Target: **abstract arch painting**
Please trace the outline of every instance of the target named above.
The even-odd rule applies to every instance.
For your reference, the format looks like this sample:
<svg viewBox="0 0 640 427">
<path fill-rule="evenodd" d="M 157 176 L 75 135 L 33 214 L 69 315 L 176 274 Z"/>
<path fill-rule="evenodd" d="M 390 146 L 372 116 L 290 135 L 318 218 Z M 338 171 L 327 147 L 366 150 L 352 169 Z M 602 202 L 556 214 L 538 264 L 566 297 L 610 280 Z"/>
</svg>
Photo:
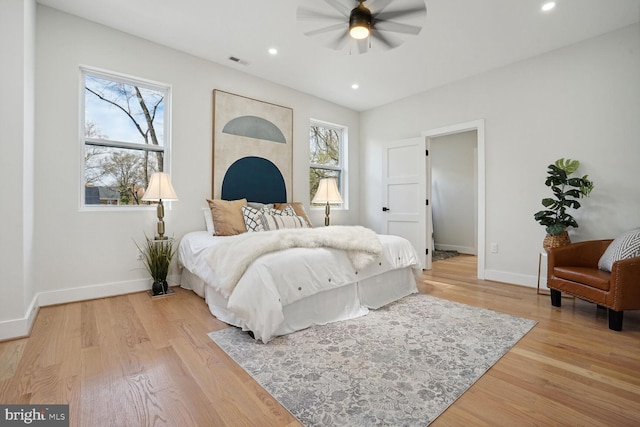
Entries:
<svg viewBox="0 0 640 427">
<path fill-rule="evenodd" d="M 236 200 L 245 198 L 249 201 L 264 203 L 283 203 L 287 201 L 287 197 L 284 180 L 278 168 L 270 161 L 261 157 L 253 156 L 248 156 L 235 161 L 226 171 L 222 184 L 221 198 L 225 200 Z"/>
<path fill-rule="evenodd" d="M 293 109 L 222 91 L 217 89 L 213 91 L 214 104 L 213 131 L 212 198 L 222 198 L 222 185 L 225 174 L 231 165 L 240 159 L 248 157 L 260 157 L 268 160 L 278 168 L 284 180 L 287 195 L 292 194 L 292 141 Z"/>
</svg>

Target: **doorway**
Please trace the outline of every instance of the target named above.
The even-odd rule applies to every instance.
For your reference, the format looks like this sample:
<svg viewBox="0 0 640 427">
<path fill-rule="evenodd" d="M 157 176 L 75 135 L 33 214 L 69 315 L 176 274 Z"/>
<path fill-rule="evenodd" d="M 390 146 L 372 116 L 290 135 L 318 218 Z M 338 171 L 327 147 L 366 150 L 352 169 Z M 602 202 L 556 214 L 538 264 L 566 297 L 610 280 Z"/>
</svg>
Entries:
<svg viewBox="0 0 640 427">
<path fill-rule="evenodd" d="M 432 229 L 433 240 L 431 244 L 434 251 L 441 251 L 473 255 L 477 255 L 477 186 L 476 182 L 477 174 L 477 131 L 473 130 L 431 138 L 431 146 L 429 156 L 431 160 L 431 185 Z"/>
<path fill-rule="evenodd" d="M 484 269 L 485 257 L 485 165 L 484 120 L 482 119 L 422 132 L 422 135 L 425 139 L 425 147 L 430 154 L 432 151 L 432 144 L 435 139 L 441 137 L 475 131 L 476 135 L 475 176 L 476 187 L 475 190 L 476 219 L 475 230 L 475 247 L 477 258 L 477 278 L 484 279 L 485 267 Z M 432 158 L 428 155 L 426 179 L 426 184 L 428 188 L 432 188 Z M 428 242 L 432 242 L 432 236 L 427 236 Z M 429 217 L 429 221 L 433 220 Z"/>
</svg>

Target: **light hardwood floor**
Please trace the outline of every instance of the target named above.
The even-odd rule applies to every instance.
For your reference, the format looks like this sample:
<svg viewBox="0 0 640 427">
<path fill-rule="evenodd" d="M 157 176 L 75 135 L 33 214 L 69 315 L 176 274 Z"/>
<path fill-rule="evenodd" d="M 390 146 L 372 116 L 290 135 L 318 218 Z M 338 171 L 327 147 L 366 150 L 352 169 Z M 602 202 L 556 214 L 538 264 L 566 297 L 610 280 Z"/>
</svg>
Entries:
<svg viewBox="0 0 640 427">
<path fill-rule="evenodd" d="M 41 308 L 30 338 L 0 343 L 0 403 L 70 403 L 71 426 L 139 426 L 154 425 L 189 426 L 299 426 L 298 422 L 232 361 L 206 336 L 208 332 L 227 327 L 210 315 L 204 301 L 188 290 L 176 289 L 176 295 L 153 300 L 145 293 L 141 293 Z M 622 332 L 609 331 L 605 312 L 582 300 L 564 299 L 562 309 L 551 307 L 548 296 L 537 295 L 535 289 L 475 279 L 475 257 L 460 256 L 447 260 L 434 262 L 432 270 L 424 273 L 418 284 L 422 293 L 536 320 L 538 324 L 462 396 L 434 422 L 433 426 L 461 425 L 466 426 L 581 425 L 631 426 L 640 424 L 640 311 L 626 312 Z"/>
</svg>

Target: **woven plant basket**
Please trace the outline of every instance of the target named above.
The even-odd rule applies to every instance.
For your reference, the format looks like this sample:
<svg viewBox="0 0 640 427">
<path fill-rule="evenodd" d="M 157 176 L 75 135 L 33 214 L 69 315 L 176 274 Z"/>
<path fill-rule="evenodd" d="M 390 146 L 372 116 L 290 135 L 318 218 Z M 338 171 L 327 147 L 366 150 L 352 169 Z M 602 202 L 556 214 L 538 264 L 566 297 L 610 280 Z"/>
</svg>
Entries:
<svg viewBox="0 0 640 427">
<path fill-rule="evenodd" d="M 552 236 L 548 234 L 545 237 L 543 243 L 543 247 L 547 252 L 551 248 L 562 246 L 572 243 L 571 242 L 569 235 L 567 231 L 564 232 L 556 236 Z"/>
</svg>

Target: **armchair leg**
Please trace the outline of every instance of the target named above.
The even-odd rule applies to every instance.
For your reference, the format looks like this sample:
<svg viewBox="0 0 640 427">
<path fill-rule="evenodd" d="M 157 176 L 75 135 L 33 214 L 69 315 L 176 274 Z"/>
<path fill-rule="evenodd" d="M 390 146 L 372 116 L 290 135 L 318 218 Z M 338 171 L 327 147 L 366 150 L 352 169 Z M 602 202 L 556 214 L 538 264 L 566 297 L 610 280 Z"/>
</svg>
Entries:
<svg viewBox="0 0 640 427">
<path fill-rule="evenodd" d="M 561 307 L 561 292 L 557 290 L 553 289 L 550 289 L 551 304 L 555 307 Z"/>
<path fill-rule="evenodd" d="M 609 329 L 616 331 L 622 331 L 623 311 L 616 311 L 612 309 L 608 309 L 608 317 Z"/>
</svg>

